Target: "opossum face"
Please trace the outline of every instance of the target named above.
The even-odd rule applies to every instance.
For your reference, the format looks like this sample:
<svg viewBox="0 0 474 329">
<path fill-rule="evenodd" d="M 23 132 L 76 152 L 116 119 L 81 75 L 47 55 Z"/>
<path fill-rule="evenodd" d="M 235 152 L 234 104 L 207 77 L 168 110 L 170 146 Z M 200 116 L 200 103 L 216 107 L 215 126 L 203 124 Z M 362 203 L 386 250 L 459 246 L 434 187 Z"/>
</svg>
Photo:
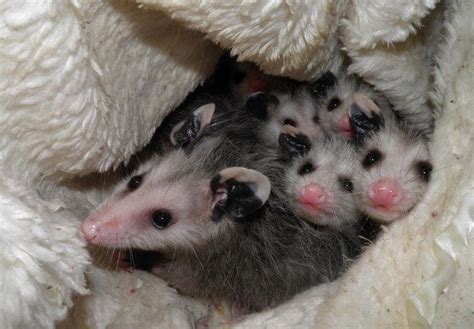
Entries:
<svg viewBox="0 0 474 329">
<path fill-rule="evenodd" d="M 204 244 L 209 240 L 227 230 L 231 229 L 235 222 L 257 210 L 264 204 L 270 193 L 270 183 L 264 175 L 252 170 L 238 167 L 225 169 L 213 176 L 197 171 L 180 171 L 175 167 L 185 167 L 189 161 L 183 152 L 175 151 L 167 159 L 150 161 L 119 186 L 111 199 L 100 209 L 92 214 L 83 222 L 82 229 L 86 240 L 97 245 L 122 248 L 130 247 L 151 250 L 185 249 Z"/>
<path fill-rule="evenodd" d="M 351 112 L 351 122 L 357 135 L 357 158 L 354 177 L 354 187 L 356 202 L 362 211 L 371 217 L 382 222 L 392 222 L 405 214 L 419 202 L 427 187 L 432 169 L 428 147 L 424 139 L 403 128 L 392 118 L 385 113 L 383 119 L 372 113 L 372 117 L 367 116 L 358 107 L 352 107 Z"/>
<path fill-rule="evenodd" d="M 318 114 L 320 119 L 319 123 L 325 130 L 336 133 L 349 140 L 354 139 L 354 134 L 350 126 L 348 113 L 352 104 L 361 102 L 360 106 L 384 108 L 388 106 L 387 102 L 370 88 L 364 84 L 357 83 L 351 79 L 343 78 L 336 81 L 332 87 L 327 90 L 324 97 L 320 99 L 318 106 Z"/>
<path fill-rule="evenodd" d="M 304 134 L 312 141 L 321 137 L 322 131 L 318 125 L 319 119 L 316 110 L 316 105 L 314 100 L 308 91 L 302 89 L 295 95 L 288 93 L 277 93 L 273 94 L 265 93 L 260 93 L 254 94 L 248 98 L 246 106 L 248 111 L 265 122 L 260 134 L 261 141 L 269 145 L 276 145 L 282 128 L 285 125 L 294 127 Z"/>
<path fill-rule="evenodd" d="M 293 202 L 296 212 L 308 221 L 317 224 L 336 228 L 357 220 L 357 211 L 353 197 L 353 176 L 352 169 L 355 155 L 351 146 L 345 140 L 326 137 L 314 143 L 308 153 L 293 160 L 293 164 L 287 174 L 287 190 Z"/>
</svg>

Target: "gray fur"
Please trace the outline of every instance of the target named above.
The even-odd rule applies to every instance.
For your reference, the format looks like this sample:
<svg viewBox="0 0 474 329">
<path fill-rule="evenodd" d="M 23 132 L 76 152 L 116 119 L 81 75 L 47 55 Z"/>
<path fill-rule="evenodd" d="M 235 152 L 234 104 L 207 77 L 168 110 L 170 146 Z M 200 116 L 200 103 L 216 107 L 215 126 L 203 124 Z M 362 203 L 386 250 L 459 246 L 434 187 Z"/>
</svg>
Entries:
<svg viewBox="0 0 474 329">
<path fill-rule="evenodd" d="M 201 139 L 185 150 L 187 157 L 172 170 L 160 176 L 174 182 L 185 181 L 192 181 L 200 177 L 211 178 L 224 168 L 238 166 L 254 169 L 266 175 L 272 183 L 272 191 L 269 199 L 259 211 L 238 222 L 225 216 L 215 223 L 211 229 L 215 234 L 183 244 L 158 249 L 169 261 L 154 268 L 154 272 L 182 292 L 193 296 L 209 298 L 218 301 L 227 301 L 250 310 L 261 310 L 278 304 L 306 288 L 336 278 L 347 265 L 350 259 L 360 251 L 360 242 L 357 237 L 356 229 L 352 226 L 340 231 L 321 229 L 311 225 L 294 214 L 288 206 L 289 201 L 284 186 L 282 176 L 285 166 L 279 157 L 278 152 L 255 143 L 255 134 L 258 124 L 252 120 L 238 116 L 231 118 L 224 118 L 232 128 L 214 130 L 210 127 Z M 160 170 L 161 160 L 157 159 L 155 164 L 145 166 L 151 172 Z M 129 247 L 141 247 L 131 239 Z M 153 177 L 153 174 L 147 173 L 145 177 Z M 149 250 L 154 248 L 148 242 Z"/>
<path fill-rule="evenodd" d="M 417 164 L 423 162 L 431 164 L 431 157 L 426 136 L 413 128 L 400 121 L 392 111 L 381 111 L 383 125 L 378 130 L 368 132 L 356 147 L 356 159 L 354 167 L 354 193 L 357 204 L 361 211 L 367 214 L 372 218 L 385 223 L 391 222 L 404 215 L 420 202 L 427 188 L 429 177 L 425 180 L 421 177 L 417 169 Z M 404 200 L 391 212 L 381 212 L 371 207 L 367 195 L 368 186 L 383 177 L 396 179 L 401 185 L 406 194 Z M 379 150 L 383 156 L 381 160 L 367 169 L 363 164 L 364 159 L 371 150 Z"/>
</svg>

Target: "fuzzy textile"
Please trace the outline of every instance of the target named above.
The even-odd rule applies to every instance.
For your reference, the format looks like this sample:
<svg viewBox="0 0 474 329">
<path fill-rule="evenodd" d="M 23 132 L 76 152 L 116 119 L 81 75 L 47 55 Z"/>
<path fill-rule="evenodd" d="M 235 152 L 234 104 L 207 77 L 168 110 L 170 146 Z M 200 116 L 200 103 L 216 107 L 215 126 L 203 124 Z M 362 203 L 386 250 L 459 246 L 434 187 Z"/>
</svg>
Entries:
<svg viewBox="0 0 474 329">
<path fill-rule="evenodd" d="M 208 315 L 210 327 L 269 328 L 470 328 L 474 322 L 473 236 L 474 202 L 473 20 L 474 4 L 469 0 L 404 0 L 395 2 L 387 0 L 255 1 L 166 0 L 114 1 L 61 0 L 7 1 L 0 3 L 0 202 L 0 328 L 110 328 L 193 328 L 198 319 Z M 112 170 L 125 163 L 148 142 L 157 126 L 213 69 L 221 52 L 217 45 L 228 49 L 241 60 L 255 61 L 265 72 L 300 79 L 309 79 L 325 69 L 338 68 L 347 55 L 350 59 L 349 71 L 359 74 L 386 94 L 395 107 L 416 109 L 405 114 L 413 124 L 424 130 L 429 111 L 436 113 L 436 128 L 432 136 L 433 179 L 423 201 L 405 217 L 385 228 L 384 233 L 339 280 L 307 290 L 272 310 L 246 316 L 237 323 L 231 323 L 228 308 L 179 295 L 158 278 L 142 271 L 125 272 L 106 270 L 93 265 L 80 232 L 80 222 L 103 199 L 117 178 Z"/>
</svg>

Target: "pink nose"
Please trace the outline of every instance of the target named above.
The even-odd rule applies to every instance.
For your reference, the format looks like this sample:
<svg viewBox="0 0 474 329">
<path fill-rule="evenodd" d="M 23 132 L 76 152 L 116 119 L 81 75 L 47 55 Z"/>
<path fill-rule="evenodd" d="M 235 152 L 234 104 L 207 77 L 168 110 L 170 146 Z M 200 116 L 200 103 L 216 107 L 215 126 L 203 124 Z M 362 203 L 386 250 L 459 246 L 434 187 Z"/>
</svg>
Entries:
<svg viewBox="0 0 474 329">
<path fill-rule="evenodd" d="M 303 187 L 300 193 L 299 201 L 304 204 L 309 205 L 315 208 L 321 208 L 325 204 L 327 199 L 327 195 L 326 191 L 322 187 L 317 184 L 308 184 Z"/>
<path fill-rule="evenodd" d="M 398 204 L 403 199 L 404 193 L 402 188 L 400 184 L 396 180 L 387 178 L 382 178 L 376 182 L 371 185 L 368 190 L 368 195 L 371 202 L 374 207 L 380 207 L 388 209 Z"/>
<path fill-rule="evenodd" d="M 352 139 L 352 131 L 350 125 L 349 117 L 347 114 L 342 117 L 339 120 L 338 126 L 340 134 L 344 136 L 344 137 L 348 139 Z"/>
<path fill-rule="evenodd" d="M 86 241 L 92 241 L 97 237 L 98 233 L 98 228 L 96 224 L 96 219 L 91 216 L 89 216 L 89 217 L 85 219 L 82 225 L 82 231 Z"/>
</svg>

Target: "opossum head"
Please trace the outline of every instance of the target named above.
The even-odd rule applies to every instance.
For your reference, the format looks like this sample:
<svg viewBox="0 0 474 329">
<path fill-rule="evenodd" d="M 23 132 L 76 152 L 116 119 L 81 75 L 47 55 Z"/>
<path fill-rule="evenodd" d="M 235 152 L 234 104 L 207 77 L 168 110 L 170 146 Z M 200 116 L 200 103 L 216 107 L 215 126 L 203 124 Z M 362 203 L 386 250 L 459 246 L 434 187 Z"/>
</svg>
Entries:
<svg viewBox="0 0 474 329">
<path fill-rule="evenodd" d="M 208 104 L 195 110 L 172 130 L 171 139 L 176 146 L 191 146 L 187 148 L 174 150 L 162 157 L 155 157 L 141 165 L 134 173 L 118 186 L 110 199 L 97 211 L 91 214 L 84 222 L 82 228 L 87 241 L 98 245 L 123 248 L 128 247 L 151 250 L 181 250 L 203 244 L 227 230 L 231 229 L 236 222 L 245 219 L 259 209 L 266 202 L 270 192 L 270 183 L 267 177 L 257 171 L 240 167 L 223 168 L 215 158 L 220 156 L 218 148 L 222 141 L 219 137 L 207 138 L 200 142 L 201 136 L 212 120 L 214 107 Z"/>
<path fill-rule="evenodd" d="M 286 175 L 287 190 L 296 212 L 306 220 L 318 225 L 340 228 L 359 219 L 353 196 L 353 164 L 355 157 L 354 151 L 351 145 L 341 138 L 325 136 L 325 137 L 313 143 L 308 152 L 306 146 L 295 148 L 301 152 L 293 152 L 296 156 Z M 292 137 L 296 141 L 279 144 L 285 147 L 294 148 L 294 145 L 307 145 L 307 140 L 301 139 L 302 135 L 286 131 L 282 133 L 288 135 L 283 139 L 288 142 Z"/>
<path fill-rule="evenodd" d="M 364 106 L 353 103 L 349 112 L 350 124 L 354 131 L 357 149 L 357 158 L 354 176 L 354 195 L 361 211 L 373 218 L 382 222 L 392 222 L 405 214 L 419 202 L 427 187 L 432 169 L 431 159 L 427 142 L 422 136 L 407 128 L 397 121 L 395 115 L 387 111 L 374 111 Z"/>
<path fill-rule="evenodd" d="M 334 77 L 332 86 L 328 87 L 324 94 L 324 97 L 320 97 L 318 104 L 319 125 L 327 131 L 336 133 L 351 141 L 355 137 L 350 125 L 348 113 L 350 106 L 354 103 L 363 103 L 359 105 L 372 109 L 376 108 L 385 110 L 391 107 L 384 98 L 379 95 L 368 85 L 358 80 L 354 77 L 341 77 L 339 80 Z"/>
<path fill-rule="evenodd" d="M 83 222 L 82 230 L 87 241 L 97 245 L 122 248 L 132 247 L 147 250 L 178 250 L 204 244 L 209 240 L 221 234 L 223 230 L 228 230 L 239 221 L 256 211 L 265 203 L 270 193 L 270 183 L 266 176 L 256 171 L 240 167 L 225 168 L 211 177 L 202 172 L 190 170 L 186 172 L 176 170 L 177 166 L 186 166 L 189 161 L 182 151 L 176 151 L 166 159 L 151 161 L 141 167 L 117 188 L 112 198 L 105 203 L 100 209 L 94 212 Z"/>
<path fill-rule="evenodd" d="M 282 128 L 285 125 L 294 127 L 307 136 L 311 140 L 315 140 L 320 137 L 322 132 L 318 124 L 319 119 L 317 115 L 315 101 L 309 92 L 305 88 L 301 88 L 294 92 L 257 93 L 252 95 L 247 99 L 246 110 L 264 122 L 260 135 L 259 135 L 262 142 L 268 145 L 276 145 Z"/>
</svg>

